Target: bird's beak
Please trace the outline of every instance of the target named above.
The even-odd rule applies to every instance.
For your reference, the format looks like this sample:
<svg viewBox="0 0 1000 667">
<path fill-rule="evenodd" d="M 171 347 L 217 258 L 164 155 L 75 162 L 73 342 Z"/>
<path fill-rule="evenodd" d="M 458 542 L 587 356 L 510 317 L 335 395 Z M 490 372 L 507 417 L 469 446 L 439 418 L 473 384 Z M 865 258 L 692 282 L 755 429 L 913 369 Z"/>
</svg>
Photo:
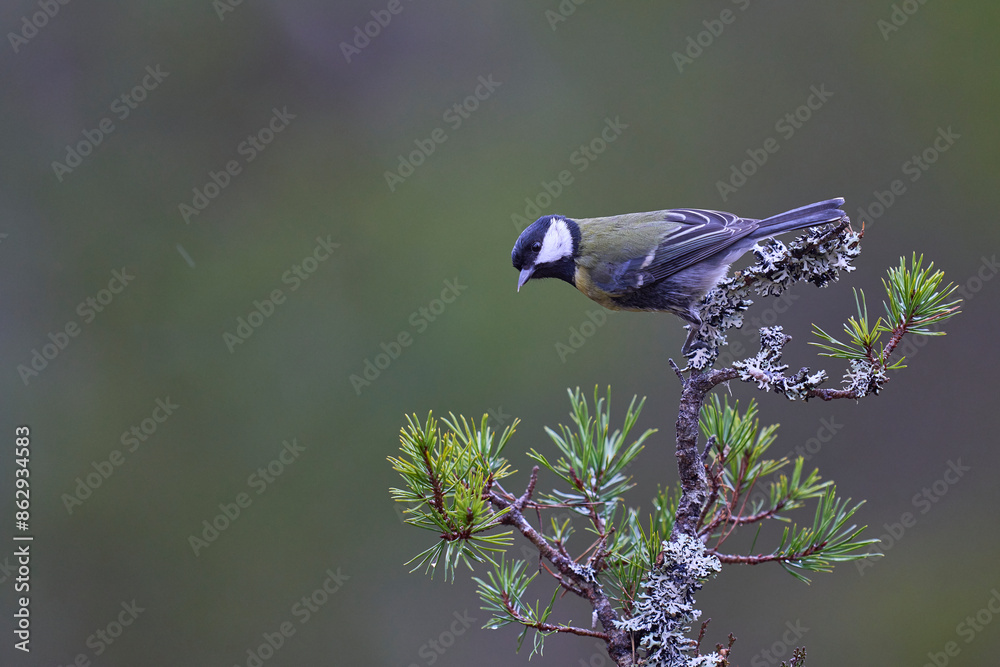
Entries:
<svg viewBox="0 0 1000 667">
<path fill-rule="evenodd" d="M 521 269 L 519 277 L 517 287 L 518 292 L 523 285 L 529 280 L 534 270 L 534 265 Z"/>
</svg>

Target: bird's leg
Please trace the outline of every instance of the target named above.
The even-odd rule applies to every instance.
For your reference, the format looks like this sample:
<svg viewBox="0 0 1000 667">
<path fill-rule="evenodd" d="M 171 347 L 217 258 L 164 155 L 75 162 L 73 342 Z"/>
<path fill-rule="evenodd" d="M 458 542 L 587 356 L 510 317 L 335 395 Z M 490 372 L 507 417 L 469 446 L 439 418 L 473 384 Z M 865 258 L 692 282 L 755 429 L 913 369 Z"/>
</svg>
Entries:
<svg viewBox="0 0 1000 667">
<path fill-rule="evenodd" d="M 690 323 L 686 327 L 689 331 L 685 342 L 682 347 L 682 354 L 687 355 L 695 348 L 696 338 L 702 326 L 702 321 L 699 315 L 692 311 L 679 316 Z"/>
</svg>

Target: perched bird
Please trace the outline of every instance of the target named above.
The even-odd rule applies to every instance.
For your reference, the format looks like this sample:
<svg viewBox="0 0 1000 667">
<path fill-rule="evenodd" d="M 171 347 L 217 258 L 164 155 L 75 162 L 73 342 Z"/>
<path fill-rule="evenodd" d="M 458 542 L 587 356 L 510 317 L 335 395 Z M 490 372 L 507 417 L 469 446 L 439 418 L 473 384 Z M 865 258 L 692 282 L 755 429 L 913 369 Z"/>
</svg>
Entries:
<svg viewBox="0 0 1000 667">
<path fill-rule="evenodd" d="M 691 324 L 682 352 L 689 353 L 702 323 L 696 304 L 726 275 L 730 264 L 761 240 L 787 232 L 838 221 L 843 217 L 844 198 L 836 198 L 794 209 L 762 220 L 742 218 L 730 213 L 696 209 L 674 209 L 587 219 L 573 219 L 560 215 L 545 215 L 529 225 L 519 236 L 512 251 L 512 265 L 519 271 L 518 290 L 531 278 L 559 278 L 573 285 L 592 300 L 611 310 L 654 311 L 671 312 Z"/>
</svg>

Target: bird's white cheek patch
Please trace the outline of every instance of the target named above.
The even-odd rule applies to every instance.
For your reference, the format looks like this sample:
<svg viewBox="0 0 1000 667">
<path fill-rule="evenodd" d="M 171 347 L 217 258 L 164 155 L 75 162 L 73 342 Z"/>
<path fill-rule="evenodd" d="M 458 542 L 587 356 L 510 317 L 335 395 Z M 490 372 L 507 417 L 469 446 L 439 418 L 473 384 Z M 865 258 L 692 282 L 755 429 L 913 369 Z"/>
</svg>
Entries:
<svg viewBox="0 0 1000 667">
<path fill-rule="evenodd" d="M 573 242 L 572 235 L 565 221 L 554 217 L 544 237 L 535 265 L 551 262 L 555 262 L 566 257 L 571 257 L 573 252 Z"/>
</svg>

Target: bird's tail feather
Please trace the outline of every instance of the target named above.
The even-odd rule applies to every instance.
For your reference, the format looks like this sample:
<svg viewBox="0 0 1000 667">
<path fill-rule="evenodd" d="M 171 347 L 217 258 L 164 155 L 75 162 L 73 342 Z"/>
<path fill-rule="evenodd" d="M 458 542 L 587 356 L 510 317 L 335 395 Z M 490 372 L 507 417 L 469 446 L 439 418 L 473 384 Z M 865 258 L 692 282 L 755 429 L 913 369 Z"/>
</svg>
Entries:
<svg viewBox="0 0 1000 667">
<path fill-rule="evenodd" d="M 786 232 L 832 222 L 839 220 L 846 214 L 839 208 L 846 202 L 843 198 L 836 198 L 815 203 L 787 211 L 760 221 L 758 231 L 754 234 L 754 238 L 765 238 Z"/>
</svg>

